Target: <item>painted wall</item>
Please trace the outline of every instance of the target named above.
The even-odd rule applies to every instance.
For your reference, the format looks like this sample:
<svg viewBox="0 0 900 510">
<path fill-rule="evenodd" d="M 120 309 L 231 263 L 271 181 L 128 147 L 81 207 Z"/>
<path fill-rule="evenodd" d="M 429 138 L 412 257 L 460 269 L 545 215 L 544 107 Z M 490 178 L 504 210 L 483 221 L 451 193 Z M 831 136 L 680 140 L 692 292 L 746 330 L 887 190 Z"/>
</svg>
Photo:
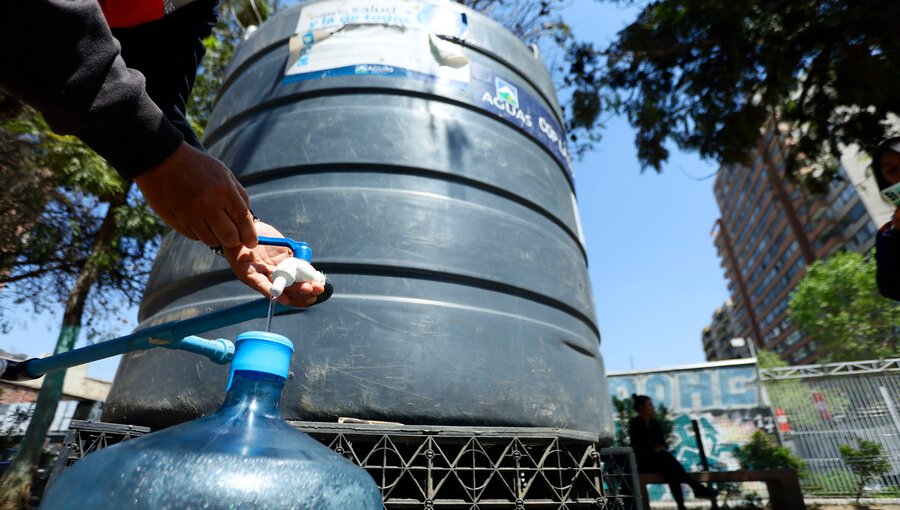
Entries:
<svg viewBox="0 0 900 510">
<path fill-rule="evenodd" d="M 688 471 L 700 470 L 699 450 L 694 437 L 691 420 L 697 419 L 711 470 L 734 470 L 740 467 L 734 455 L 735 449 L 746 442 L 758 427 L 774 434 L 775 423 L 770 408 L 765 405 L 757 380 L 755 366 L 752 361 L 735 360 L 641 372 L 608 373 L 608 383 L 611 396 L 628 399 L 634 393 L 650 396 L 656 405 L 663 404 L 669 409 L 669 417 L 675 422 L 671 451 Z M 656 485 L 649 488 L 651 500 L 661 499 L 668 490 L 665 486 Z"/>
</svg>

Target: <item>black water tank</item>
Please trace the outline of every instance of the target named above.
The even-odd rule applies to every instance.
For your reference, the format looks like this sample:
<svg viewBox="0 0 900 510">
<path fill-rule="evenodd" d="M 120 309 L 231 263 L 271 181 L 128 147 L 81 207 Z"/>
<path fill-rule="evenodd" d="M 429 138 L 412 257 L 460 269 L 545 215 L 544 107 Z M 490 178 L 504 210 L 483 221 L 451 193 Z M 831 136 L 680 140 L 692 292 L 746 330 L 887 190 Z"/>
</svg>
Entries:
<svg viewBox="0 0 900 510">
<path fill-rule="evenodd" d="M 606 385 L 585 252 L 561 126 L 560 110 L 548 72 L 537 53 L 489 18 L 450 2 L 331 1 L 305 3 L 268 21 L 237 49 L 206 133 L 205 144 L 237 174 L 249 192 L 255 213 L 288 236 L 311 243 L 315 264 L 333 280 L 337 292 L 327 304 L 275 319 L 272 330 L 294 339 L 297 349 L 282 408 L 288 419 L 332 421 L 341 416 L 419 424 L 537 426 L 592 431 L 604 440 L 612 436 Z M 104 410 L 104 420 L 163 426 L 213 410 L 221 400 L 225 370 L 190 354 L 158 349 L 124 357 Z M 259 298 L 233 278 L 225 263 L 200 244 L 169 234 L 162 244 L 140 311 L 141 327 L 177 319 Z M 208 333 L 226 337 L 265 326 L 261 319 Z"/>
</svg>

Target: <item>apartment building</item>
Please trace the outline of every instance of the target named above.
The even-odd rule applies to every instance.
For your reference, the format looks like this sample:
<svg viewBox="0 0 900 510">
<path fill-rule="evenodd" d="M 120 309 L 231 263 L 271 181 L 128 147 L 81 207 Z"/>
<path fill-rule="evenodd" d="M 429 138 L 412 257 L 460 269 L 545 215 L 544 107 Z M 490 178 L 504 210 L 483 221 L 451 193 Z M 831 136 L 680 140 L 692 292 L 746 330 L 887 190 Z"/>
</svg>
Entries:
<svg viewBox="0 0 900 510">
<path fill-rule="evenodd" d="M 839 250 L 866 252 L 872 248 L 877 228 L 889 217 L 890 209 L 878 196 L 877 186 L 868 171 L 869 159 L 853 150 L 847 150 L 840 162 L 839 177 L 824 195 L 813 195 L 785 178 L 783 139 L 771 128 L 760 140 L 752 152 L 751 166 L 729 165 L 721 167 L 714 184 L 714 191 L 721 213 L 713 228 L 712 235 L 725 271 L 732 303 L 730 318 L 735 336 L 754 339 L 756 345 L 778 353 L 789 363 L 811 363 L 818 358 L 814 339 L 803 336 L 786 317 L 790 294 L 804 275 L 806 266 Z"/>
<path fill-rule="evenodd" d="M 708 326 L 704 327 L 702 334 L 703 346 L 707 362 L 718 361 L 733 359 L 750 358 L 751 354 L 747 345 L 736 346 L 732 344 L 732 339 L 739 337 L 733 318 L 734 312 L 734 305 L 731 299 L 727 299 L 723 305 L 716 309 Z"/>
</svg>

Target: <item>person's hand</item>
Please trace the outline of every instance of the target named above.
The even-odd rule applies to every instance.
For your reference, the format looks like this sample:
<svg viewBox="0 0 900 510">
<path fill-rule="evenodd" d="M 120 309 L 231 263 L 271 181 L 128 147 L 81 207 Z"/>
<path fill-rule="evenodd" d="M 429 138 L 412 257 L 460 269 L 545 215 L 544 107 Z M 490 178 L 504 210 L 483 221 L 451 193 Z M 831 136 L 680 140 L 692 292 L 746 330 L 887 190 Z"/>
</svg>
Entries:
<svg viewBox="0 0 900 510">
<path fill-rule="evenodd" d="M 293 255 L 291 250 L 283 247 L 257 245 L 254 249 L 243 246 L 223 248 L 224 254 L 232 270 L 239 280 L 268 298 L 272 298 L 269 290 L 271 285 L 270 277 L 278 263 Z M 324 286 L 319 283 L 312 283 L 299 281 L 286 288 L 278 299 L 279 303 L 292 306 L 308 306 L 315 303 L 318 295 L 324 292 Z M 256 229 L 259 235 L 271 237 L 284 237 L 277 229 L 263 222 L 256 222 Z"/>
<path fill-rule="evenodd" d="M 900 230 L 900 207 L 898 207 L 895 211 L 892 221 L 893 225 L 894 230 Z"/>
<path fill-rule="evenodd" d="M 166 224 L 190 239 L 198 240 L 209 246 L 220 246 L 232 248 L 243 246 L 254 248 L 257 244 L 257 236 L 249 206 L 248 195 L 229 169 L 217 159 L 192 147 L 185 142 L 176 151 L 161 163 L 135 179 L 147 202 Z"/>
</svg>

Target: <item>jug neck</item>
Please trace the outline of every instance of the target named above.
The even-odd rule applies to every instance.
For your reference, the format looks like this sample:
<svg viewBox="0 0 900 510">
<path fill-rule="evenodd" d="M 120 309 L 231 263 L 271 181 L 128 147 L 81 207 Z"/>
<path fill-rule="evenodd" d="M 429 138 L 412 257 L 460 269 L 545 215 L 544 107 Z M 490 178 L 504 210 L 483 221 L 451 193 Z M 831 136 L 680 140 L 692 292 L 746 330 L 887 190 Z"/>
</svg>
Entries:
<svg viewBox="0 0 900 510">
<path fill-rule="evenodd" d="M 274 418 L 280 418 L 279 402 L 285 382 L 285 378 L 262 372 L 238 370 L 233 373 L 233 378 L 222 407 L 222 411 L 231 410 Z"/>
</svg>

